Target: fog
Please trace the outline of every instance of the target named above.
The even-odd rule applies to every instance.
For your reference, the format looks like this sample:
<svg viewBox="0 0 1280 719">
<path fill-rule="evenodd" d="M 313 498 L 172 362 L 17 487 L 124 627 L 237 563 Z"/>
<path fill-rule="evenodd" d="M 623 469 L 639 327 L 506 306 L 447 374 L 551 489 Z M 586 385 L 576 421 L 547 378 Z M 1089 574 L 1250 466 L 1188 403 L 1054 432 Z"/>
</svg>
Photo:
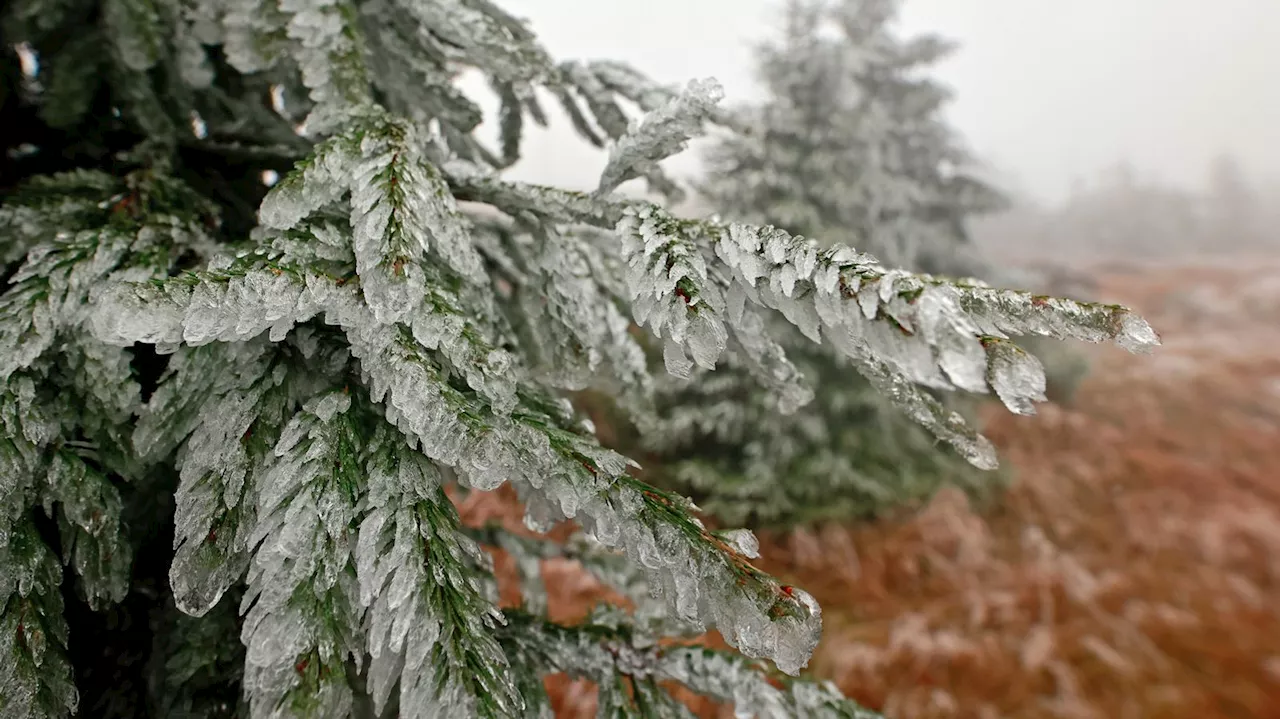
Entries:
<svg viewBox="0 0 1280 719">
<path fill-rule="evenodd" d="M 1234 154 L 1251 176 L 1280 178 L 1280 3 L 1276 0 L 1097 0 L 908 0 L 902 28 L 909 32 L 936 32 L 963 43 L 959 53 L 939 67 L 936 74 L 958 93 L 948 115 L 973 149 L 995 169 L 1005 185 L 1040 200 L 1057 201 L 1077 182 L 1125 160 L 1145 175 L 1178 185 L 1199 186 L 1214 155 Z M 724 84 L 730 102 L 755 97 L 750 45 L 777 27 L 779 0 L 508 0 L 504 7 L 528 19 L 549 49 L 560 58 L 612 58 L 629 62 L 661 81 L 679 82 L 712 75 Z M 523 178 L 579 186 L 591 185 L 603 159 L 574 136 L 564 121 L 550 130 L 530 135 L 525 159 L 515 170 Z M 696 157 L 689 155 L 674 161 L 677 172 L 696 172 Z"/>
</svg>

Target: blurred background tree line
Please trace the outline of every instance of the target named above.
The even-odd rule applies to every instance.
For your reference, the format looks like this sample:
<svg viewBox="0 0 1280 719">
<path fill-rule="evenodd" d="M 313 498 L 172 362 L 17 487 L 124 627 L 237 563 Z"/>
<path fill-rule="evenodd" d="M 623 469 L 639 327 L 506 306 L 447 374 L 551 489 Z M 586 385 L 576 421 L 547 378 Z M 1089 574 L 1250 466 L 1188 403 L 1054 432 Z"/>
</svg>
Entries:
<svg viewBox="0 0 1280 719">
<path fill-rule="evenodd" d="M 1048 205 L 1020 196 L 1007 211 L 979 219 L 973 228 L 980 245 L 987 253 L 997 253 L 1014 261 L 1049 261 L 1183 259 L 1187 256 L 1274 252 L 1280 248 L 1280 183 L 1267 183 L 1251 175 L 1239 158 L 1225 153 L 1214 159 L 1206 169 L 1201 187 L 1182 187 L 1147 175 L 1128 163 L 1121 163 L 1089 180 L 1077 180 L 1069 196 L 1059 204 Z"/>
</svg>

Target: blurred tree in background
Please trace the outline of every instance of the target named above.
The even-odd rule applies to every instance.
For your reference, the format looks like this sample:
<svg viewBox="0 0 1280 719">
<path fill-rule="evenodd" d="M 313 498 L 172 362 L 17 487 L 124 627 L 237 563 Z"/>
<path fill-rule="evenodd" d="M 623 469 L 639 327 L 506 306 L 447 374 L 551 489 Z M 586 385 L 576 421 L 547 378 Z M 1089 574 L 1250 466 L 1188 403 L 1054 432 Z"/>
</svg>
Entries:
<svg viewBox="0 0 1280 719">
<path fill-rule="evenodd" d="M 916 271 L 1016 283 L 1022 278 L 989 265 L 975 247 L 968 228 L 974 218 L 1007 208 L 1007 198 L 981 178 L 981 169 L 942 114 L 951 93 L 930 76 L 930 69 L 956 49 L 952 42 L 930 35 L 902 38 L 894 31 L 901 0 L 790 0 L 783 9 L 784 31 L 758 47 L 758 76 L 768 96 L 761 104 L 738 109 L 744 131 L 723 136 L 707 152 L 707 175 L 699 186 L 704 207 L 728 218 L 775 225 L 793 233 L 847 243 L 868 250 L 888 265 Z M 663 430 L 647 434 L 648 447 L 661 458 L 661 476 L 726 521 L 770 525 L 869 517 L 923 500 L 944 484 L 955 484 L 978 499 L 999 488 L 1007 477 L 979 472 L 901 413 L 836 355 L 788 328 L 778 328 L 788 354 L 808 377 L 820 378 L 813 411 L 799 418 L 784 415 L 747 369 L 719 370 L 707 382 L 670 388 L 669 416 Z M 1086 368 L 1080 354 L 1029 342 L 1046 363 L 1052 397 L 1066 398 Z M 973 420 L 976 405 L 971 400 L 939 397 Z M 688 408 L 703 405 L 714 407 L 714 423 Z"/>
<path fill-rule="evenodd" d="M 1263 226 L 1261 222 L 1261 198 L 1237 159 L 1230 155 L 1220 155 L 1213 160 L 1210 166 L 1206 202 L 1206 225 L 1212 237 L 1207 238 L 1211 247 L 1258 249 L 1263 243 Z"/>
<path fill-rule="evenodd" d="M 781 37 L 758 46 L 758 76 L 768 96 L 761 105 L 742 109 L 750 131 L 725 138 L 707 154 L 707 180 L 700 188 L 709 206 L 726 216 L 770 222 L 788 231 L 833 242 L 853 242 L 888 265 L 917 271 L 958 275 L 976 274 L 982 265 L 973 257 L 967 222 L 974 216 L 1005 208 L 1005 196 L 980 178 L 980 169 L 942 114 L 951 92 L 929 75 L 932 67 L 956 50 L 954 43 L 933 35 L 900 38 L 894 29 L 902 0 L 790 0 L 784 9 L 785 29 Z"/>
</svg>

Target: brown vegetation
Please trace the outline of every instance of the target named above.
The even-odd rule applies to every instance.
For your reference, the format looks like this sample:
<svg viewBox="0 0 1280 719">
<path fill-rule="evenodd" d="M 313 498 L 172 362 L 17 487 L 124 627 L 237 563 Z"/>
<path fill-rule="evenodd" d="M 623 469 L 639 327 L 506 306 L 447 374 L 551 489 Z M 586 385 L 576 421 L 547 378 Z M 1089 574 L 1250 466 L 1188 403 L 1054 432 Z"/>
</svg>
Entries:
<svg viewBox="0 0 1280 719">
<path fill-rule="evenodd" d="M 1136 307 L 1162 332 L 1166 345 L 1152 355 L 1136 357 L 1099 349 L 1092 374 L 1069 407 L 1048 406 L 1030 420 L 993 410 L 986 431 L 1018 473 L 1018 481 L 996 510 L 979 516 L 958 492 L 943 491 L 922 512 L 896 520 L 854 527 L 828 526 L 763 538 L 761 567 L 813 592 L 824 608 L 825 637 L 810 667 L 854 697 L 898 719 L 1061 717 L 1075 719 L 1280 717 L 1280 461 L 1280 264 L 1127 270 L 1102 275 L 1098 294 Z M 601 595 L 601 588 L 570 565 L 550 567 L 557 618 L 573 619 Z M 589 716 L 594 704 L 589 685 L 552 682 L 560 717 Z M 479 496 L 471 502 L 470 517 L 499 512 L 516 521 L 511 503 Z M 732 716 L 730 711 L 702 705 L 702 716 Z"/>
</svg>

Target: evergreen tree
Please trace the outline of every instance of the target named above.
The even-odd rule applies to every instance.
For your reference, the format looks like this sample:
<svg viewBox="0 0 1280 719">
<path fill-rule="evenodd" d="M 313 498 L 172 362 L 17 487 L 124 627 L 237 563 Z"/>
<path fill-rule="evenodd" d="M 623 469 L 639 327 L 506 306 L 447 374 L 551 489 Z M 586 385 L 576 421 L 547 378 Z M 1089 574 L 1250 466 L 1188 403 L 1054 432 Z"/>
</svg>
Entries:
<svg viewBox="0 0 1280 719">
<path fill-rule="evenodd" d="M 930 36 L 902 40 L 892 31 L 900 0 L 792 0 L 785 7 L 782 37 L 758 47 L 758 74 L 767 96 L 761 104 L 738 110 L 740 131 L 723 137 L 708 152 L 709 172 L 700 189 L 709 208 L 727 217 L 777 225 L 793 233 L 869 248 L 889 266 L 956 275 L 1000 276 L 982 262 L 967 233 L 966 223 L 976 214 L 1001 208 L 1005 198 L 970 172 L 971 162 L 941 114 L 949 93 L 925 72 L 953 48 L 949 42 Z M 666 383 L 665 423 L 645 438 L 665 469 L 658 477 L 672 488 L 689 493 L 708 511 L 735 523 L 780 525 L 871 516 L 926 498 L 944 482 L 960 486 L 976 498 L 988 496 L 1008 478 L 977 470 L 901 412 L 872 383 L 860 378 L 836 348 L 814 344 L 782 318 L 769 328 L 804 375 L 820 388 L 814 401 L 800 417 L 784 411 L 747 368 L 732 363 L 693 385 Z M 1051 351 L 1054 385 L 1069 381 L 1080 371 L 1073 358 Z M 973 403 L 938 397 L 971 416 Z"/>
<path fill-rule="evenodd" d="M 1228 154 L 1214 158 L 1209 167 L 1207 224 L 1210 228 L 1207 245 L 1217 250 L 1255 250 L 1261 246 L 1262 237 L 1259 208 L 1260 202 L 1247 174 L 1236 159 Z"/>
<path fill-rule="evenodd" d="M 597 682 L 602 716 L 688 717 L 662 686 L 671 680 L 762 717 L 872 717 L 827 685 L 794 680 L 819 641 L 821 612 L 810 596 L 755 569 L 750 532 L 708 530 L 687 500 L 640 482 L 626 457 L 603 446 L 566 397 L 583 387 L 611 392 L 640 426 L 652 427 L 655 377 L 732 362 L 751 367 L 798 417 L 811 390 L 761 322 L 776 313 L 834 349 L 913 418 L 982 467 L 995 465 L 992 447 L 918 386 L 995 392 L 1015 412 L 1028 413 L 1045 388 L 1041 365 L 1007 338 L 1031 333 L 1147 348 L 1158 338 L 1130 311 L 892 271 L 843 244 L 824 248 L 769 226 L 676 219 L 659 206 L 613 193 L 633 176 L 667 185 L 657 164 L 721 114 L 713 81 L 674 91 L 610 62 L 553 64 L 524 25 L 485 0 L 16 0 L 3 8 L 5 169 L 0 241 L 8 282 L 0 301 L 0 712 L 6 717 L 104 716 L 547 717 L 542 676 L 559 671 Z M 587 194 L 514 182 L 500 172 L 518 157 L 523 122 L 541 122 L 546 98 L 560 102 L 586 139 L 612 148 L 597 192 Z M 562 627 L 545 619 L 534 557 L 569 555 L 635 601 L 635 614 L 602 608 L 583 624 Z M 584 536 L 572 545 L 463 526 L 445 488 L 491 490 L 508 482 L 519 492 L 534 530 L 575 518 Z M 453 81 L 467 67 L 487 75 L 501 99 L 502 146 L 491 151 L 475 135 L 482 114 Z M 513 551 L 524 569 L 525 605 L 501 611 L 485 545 Z M 656 642 L 716 627 L 738 654 Z M 645 111 L 638 121 L 621 112 L 622 99 Z"/>
<path fill-rule="evenodd" d="M 954 44 L 934 35 L 900 38 L 894 27 L 902 0 L 788 0 L 783 35 L 758 47 L 758 77 L 768 98 L 762 105 L 744 109 L 746 131 L 723 139 L 708 155 L 710 181 L 701 188 L 712 207 L 726 216 L 776 224 L 794 234 L 855 245 L 891 266 L 932 273 L 977 274 L 965 222 L 975 214 L 993 211 L 1008 204 L 1002 194 L 978 178 L 975 164 L 942 114 L 951 92 L 928 74 L 932 66 L 954 51 Z"/>
</svg>

